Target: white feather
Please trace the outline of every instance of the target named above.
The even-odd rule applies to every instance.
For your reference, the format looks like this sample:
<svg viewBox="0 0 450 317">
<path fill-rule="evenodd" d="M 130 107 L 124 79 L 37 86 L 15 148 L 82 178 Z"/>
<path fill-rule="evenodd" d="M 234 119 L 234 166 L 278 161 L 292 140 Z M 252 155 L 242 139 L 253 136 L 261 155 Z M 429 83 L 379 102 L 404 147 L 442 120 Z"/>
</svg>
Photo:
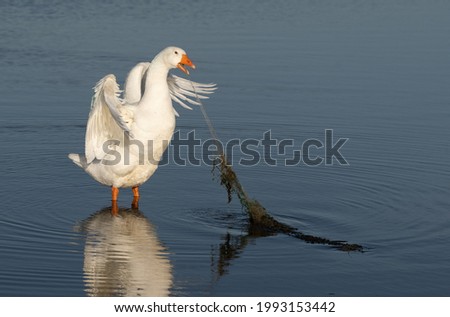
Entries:
<svg viewBox="0 0 450 317">
<path fill-rule="evenodd" d="M 132 113 L 124 108 L 122 101 L 119 97 L 120 91 L 114 75 L 110 74 L 100 80 L 94 88 L 94 95 L 91 104 L 91 109 L 88 120 L 85 141 L 85 153 L 87 164 L 91 163 L 95 159 L 101 160 L 105 155 L 103 144 L 110 140 L 122 140 L 124 131 L 131 134 L 130 127 L 132 119 Z"/>
<path fill-rule="evenodd" d="M 211 94 L 217 89 L 216 85 L 213 83 L 206 84 L 194 82 L 187 79 L 182 78 L 175 75 L 169 74 L 167 78 L 167 82 L 171 99 L 186 109 L 192 110 L 193 109 L 184 102 L 187 102 L 193 105 L 200 105 L 199 101 L 187 97 L 193 97 L 196 99 L 206 99 L 210 98 L 201 94 Z M 140 62 L 130 72 L 125 83 L 124 98 L 129 104 L 135 104 L 139 102 L 145 92 L 145 85 L 146 73 L 150 65 L 150 62 Z M 174 113 L 178 118 L 179 115 L 174 108 Z"/>
<path fill-rule="evenodd" d="M 150 65 L 150 62 L 143 62 L 136 64 L 129 73 L 126 80 L 124 87 L 124 98 L 128 104 L 137 104 L 141 99 L 144 92 L 145 86 L 145 75 Z"/>
</svg>

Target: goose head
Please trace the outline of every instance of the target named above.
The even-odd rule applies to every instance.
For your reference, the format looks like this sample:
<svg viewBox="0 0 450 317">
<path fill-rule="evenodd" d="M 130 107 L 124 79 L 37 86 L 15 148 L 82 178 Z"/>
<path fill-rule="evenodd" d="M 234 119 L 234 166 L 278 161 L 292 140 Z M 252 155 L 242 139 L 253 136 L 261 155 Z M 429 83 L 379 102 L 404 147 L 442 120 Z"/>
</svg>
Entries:
<svg viewBox="0 0 450 317">
<path fill-rule="evenodd" d="M 184 50 L 180 48 L 176 47 L 167 47 L 161 52 L 161 56 L 164 62 L 169 69 L 177 68 L 184 72 L 185 74 L 189 75 L 189 71 L 187 70 L 185 66 L 188 66 L 195 69 L 195 66 L 189 58 Z"/>
</svg>

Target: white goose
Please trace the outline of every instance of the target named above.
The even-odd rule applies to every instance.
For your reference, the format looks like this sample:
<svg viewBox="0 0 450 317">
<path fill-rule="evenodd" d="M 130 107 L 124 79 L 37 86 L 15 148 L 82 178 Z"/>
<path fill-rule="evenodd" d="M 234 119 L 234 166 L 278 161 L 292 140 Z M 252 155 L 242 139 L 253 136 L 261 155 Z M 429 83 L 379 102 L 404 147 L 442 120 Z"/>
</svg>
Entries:
<svg viewBox="0 0 450 317">
<path fill-rule="evenodd" d="M 139 63 L 130 72 L 127 78 L 123 98 L 120 98 L 120 91 L 114 75 L 108 74 L 95 85 L 87 127 L 85 141 L 85 155 L 77 154 L 69 154 L 69 158 L 77 165 L 83 169 L 97 181 L 112 188 L 112 202 L 116 205 L 120 188 L 132 187 L 135 204 L 139 198 L 139 186 L 148 180 L 156 170 L 164 152 L 172 138 L 175 126 L 175 117 L 179 115 L 172 106 L 172 100 L 186 108 L 192 110 L 185 102 L 196 105 L 200 103 L 187 97 L 194 97 L 202 99 L 209 98 L 201 94 L 211 94 L 216 88 L 216 84 L 203 84 L 189 81 L 174 75 L 169 75 L 169 69 L 178 68 L 188 75 L 189 73 L 185 66 L 195 67 L 183 49 L 175 47 L 168 47 L 163 50 L 149 63 Z"/>
</svg>

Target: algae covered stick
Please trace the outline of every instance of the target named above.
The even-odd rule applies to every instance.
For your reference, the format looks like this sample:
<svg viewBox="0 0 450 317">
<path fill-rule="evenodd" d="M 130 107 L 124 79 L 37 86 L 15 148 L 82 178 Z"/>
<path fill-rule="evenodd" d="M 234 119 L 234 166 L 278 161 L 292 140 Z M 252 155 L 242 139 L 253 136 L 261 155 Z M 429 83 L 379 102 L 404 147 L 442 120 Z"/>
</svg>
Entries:
<svg viewBox="0 0 450 317">
<path fill-rule="evenodd" d="M 203 116 L 208 126 L 209 131 L 216 145 L 219 156 L 213 168 L 213 173 L 218 169 L 220 176 L 220 184 L 226 188 L 228 196 L 228 202 L 232 201 L 232 193 L 236 194 L 242 206 L 247 213 L 249 218 L 249 224 L 256 230 L 262 231 L 270 234 L 283 233 L 309 243 L 317 244 L 328 245 L 343 251 L 358 251 L 363 252 L 363 246 L 356 244 L 349 244 L 343 241 L 332 240 L 311 235 L 303 234 L 293 227 L 278 221 L 270 215 L 266 209 L 256 200 L 250 198 L 241 185 L 236 174 L 227 160 L 222 146 L 219 145 L 219 139 L 210 119 L 203 105 L 198 96 L 194 86 L 191 81 L 192 88 Z"/>
</svg>

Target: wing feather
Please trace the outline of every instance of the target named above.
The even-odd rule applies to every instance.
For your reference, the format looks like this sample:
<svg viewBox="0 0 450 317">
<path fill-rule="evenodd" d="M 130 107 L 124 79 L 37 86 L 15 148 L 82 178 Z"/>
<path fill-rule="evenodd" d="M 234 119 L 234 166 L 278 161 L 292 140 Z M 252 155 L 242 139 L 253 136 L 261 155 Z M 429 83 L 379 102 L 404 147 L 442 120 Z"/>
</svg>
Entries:
<svg viewBox="0 0 450 317">
<path fill-rule="evenodd" d="M 171 99 L 186 109 L 193 110 L 187 103 L 194 105 L 200 105 L 199 99 L 208 99 L 209 97 L 204 95 L 213 93 L 217 89 L 215 84 L 212 83 L 206 84 L 194 82 L 174 75 L 168 75 L 167 80 Z M 125 83 L 124 98 L 128 104 L 138 104 L 145 92 L 145 88 L 146 74 L 149 68 L 150 64 L 149 62 L 141 62 L 136 65 L 129 73 Z M 179 115 L 175 109 L 173 109 L 175 115 L 178 117 Z"/>
<path fill-rule="evenodd" d="M 192 108 L 186 104 L 186 102 L 195 105 L 201 105 L 198 99 L 208 99 L 209 97 L 203 94 L 211 94 L 217 89 L 216 84 L 212 83 L 207 84 L 194 82 L 171 74 L 168 76 L 167 81 L 171 98 L 174 101 L 183 107 L 187 109 L 192 110 Z M 194 99 L 190 98 L 188 97 L 196 98 Z"/>
<path fill-rule="evenodd" d="M 123 105 L 123 103 L 119 96 L 121 92 L 117 83 L 114 75 L 110 74 L 101 79 L 94 88 L 94 95 L 92 99 L 91 108 L 87 125 L 85 141 L 85 153 L 88 165 L 95 159 L 101 160 L 105 155 L 104 146 L 105 142 L 112 140 L 122 140 L 124 131 L 130 134 L 130 125 L 132 118 L 132 114 Z"/>
<path fill-rule="evenodd" d="M 137 104 L 141 99 L 144 93 L 145 87 L 145 75 L 150 65 L 150 62 L 141 62 L 136 65 L 129 73 L 125 82 L 124 94 L 124 98 L 128 104 Z"/>
</svg>

